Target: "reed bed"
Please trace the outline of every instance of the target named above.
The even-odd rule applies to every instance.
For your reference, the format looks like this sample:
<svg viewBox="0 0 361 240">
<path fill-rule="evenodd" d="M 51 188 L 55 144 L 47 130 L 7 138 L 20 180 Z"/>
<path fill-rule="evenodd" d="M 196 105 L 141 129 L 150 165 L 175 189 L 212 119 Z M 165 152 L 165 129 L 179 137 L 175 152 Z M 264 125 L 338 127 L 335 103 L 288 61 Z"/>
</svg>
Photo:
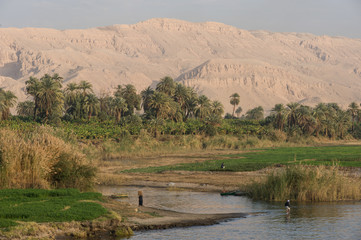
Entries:
<svg viewBox="0 0 361 240">
<path fill-rule="evenodd" d="M 317 202 L 326 201 L 349 200 L 358 200 L 361 196 L 361 183 L 360 179 L 353 179 L 345 177 L 340 171 L 338 166 L 333 166 L 329 167 L 325 166 L 310 166 L 297 165 L 293 166 L 289 166 L 280 170 L 276 170 L 270 173 L 264 182 L 251 184 L 246 188 L 253 199 L 257 199 L 271 201 L 283 201 L 287 199 L 298 201 L 312 201 Z"/>
<path fill-rule="evenodd" d="M 80 153 L 74 146 L 65 142 L 61 139 L 55 136 L 53 129 L 50 127 L 41 126 L 29 131 L 18 131 L 6 129 L 0 129 L 0 188 L 42 188 L 47 189 L 53 187 L 75 187 L 83 189 L 90 188 L 95 180 L 95 168 L 90 166 L 84 154 Z"/>
</svg>

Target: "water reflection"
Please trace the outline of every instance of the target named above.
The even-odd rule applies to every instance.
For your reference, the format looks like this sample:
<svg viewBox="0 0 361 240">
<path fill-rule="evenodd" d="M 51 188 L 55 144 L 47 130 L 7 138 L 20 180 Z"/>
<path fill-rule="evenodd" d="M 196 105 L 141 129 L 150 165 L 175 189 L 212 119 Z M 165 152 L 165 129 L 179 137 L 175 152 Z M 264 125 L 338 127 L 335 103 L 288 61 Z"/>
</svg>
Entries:
<svg viewBox="0 0 361 240">
<path fill-rule="evenodd" d="M 361 202 L 325 203 L 299 203 L 291 202 L 291 211 L 290 215 L 286 215 L 284 203 L 270 203 L 259 201 L 252 201 L 245 197 L 237 197 L 233 196 L 223 197 L 216 193 L 183 192 L 169 191 L 165 189 L 128 187 L 124 188 L 114 187 L 101 187 L 100 191 L 104 194 L 125 193 L 129 193 L 129 199 L 125 199 L 120 201 L 128 201 L 137 206 L 137 191 L 140 190 L 144 193 L 144 206 L 154 207 L 182 212 L 197 213 L 261 212 L 265 213 L 255 216 L 250 215 L 246 218 L 233 219 L 213 226 L 184 228 L 152 231 L 144 232 L 138 232 L 132 239 L 235 239 L 361 239 Z"/>
</svg>

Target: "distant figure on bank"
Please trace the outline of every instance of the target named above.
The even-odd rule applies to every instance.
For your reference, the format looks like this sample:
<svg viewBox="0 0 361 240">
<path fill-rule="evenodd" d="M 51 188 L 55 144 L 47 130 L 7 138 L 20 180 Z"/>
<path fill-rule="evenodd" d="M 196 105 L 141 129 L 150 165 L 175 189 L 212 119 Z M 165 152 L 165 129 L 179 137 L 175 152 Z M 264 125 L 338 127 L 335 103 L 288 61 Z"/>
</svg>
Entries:
<svg viewBox="0 0 361 240">
<path fill-rule="evenodd" d="M 222 170 L 223 169 L 225 169 L 225 166 L 223 162 L 221 165 Z"/>
<path fill-rule="evenodd" d="M 143 195 L 142 191 L 138 191 L 139 205 L 139 206 L 143 206 Z"/>
<path fill-rule="evenodd" d="M 290 212 L 290 200 L 286 200 L 288 201 L 285 203 L 286 211 L 286 213 L 289 214 Z"/>
</svg>

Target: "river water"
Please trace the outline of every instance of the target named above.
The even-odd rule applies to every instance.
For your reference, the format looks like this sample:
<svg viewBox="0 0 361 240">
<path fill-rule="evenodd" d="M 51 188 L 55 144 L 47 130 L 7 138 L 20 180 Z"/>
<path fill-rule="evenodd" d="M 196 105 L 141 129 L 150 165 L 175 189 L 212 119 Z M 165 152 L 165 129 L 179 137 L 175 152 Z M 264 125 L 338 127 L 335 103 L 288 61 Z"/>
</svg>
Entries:
<svg viewBox="0 0 361 240">
<path fill-rule="evenodd" d="M 228 196 L 221 196 L 217 193 L 201 192 L 175 191 L 170 191 L 163 188 L 133 187 L 111 187 L 107 186 L 99 189 L 103 194 L 125 193 L 129 193 L 129 198 L 120 200 L 121 201 L 128 201 L 136 205 L 138 201 L 137 196 L 138 190 L 142 190 L 144 197 L 144 206 L 190 213 L 229 213 L 233 212 L 258 213 L 244 218 L 232 219 L 215 225 L 207 226 L 200 226 L 149 231 L 136 232 L 134 236 L 130 238 L 131 240 L 144 239 L 157 239 L 161 240 L 172 239 L 223 239 L 227 240 L 242 239 L 343 239 L 350 239 L 361 240 L 361 201 L 356 201 L 333 203 L 295 203 L 291 202 L 291 212 L 288 217 L 285 213 L 284 203 L 271 203 L 260 201 L 253 201 L 246 197 Z"/>
</svg>

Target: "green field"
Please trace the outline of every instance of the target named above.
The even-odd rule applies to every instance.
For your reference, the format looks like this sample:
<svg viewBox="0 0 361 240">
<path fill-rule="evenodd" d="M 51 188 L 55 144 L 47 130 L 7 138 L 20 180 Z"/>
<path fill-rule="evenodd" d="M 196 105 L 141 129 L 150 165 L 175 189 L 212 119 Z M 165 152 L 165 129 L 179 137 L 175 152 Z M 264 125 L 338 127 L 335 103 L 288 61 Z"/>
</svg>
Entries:
<svg viewBox="0 0 361 240">
<path fill-rule="evenodd" d="M 338 166 L 349 167 L 361 167 L 361 146 L 325 146 L 321 147 L 290 147 L 284 148 L 258 149 L 251 152 L 229 155 L 223 155 L 216 159 L 197 163 L 181 164 L 168 166 L 152 167 L 128 170 L 123 172 L 159 172 L 175 170 L 194 171 L 255 171 L 269 166 L 282 165 L 302 164 L 307 165 L 330 165 L 337 164 Z M 223 162 L 227 168 L 221 169 L 220 167 Z"/>
<path fill-rule="evenodd" d="M 44 190 L 38 189 L 5 189 L 0 191 L 0 228 L 8 227 L 18 225 L 17 221 L 22 221 L 26 222 L 30 221 L 37 222 L 58 222 L 91 220 L 99 217 L 108 211 L 95 201 L 101 201 L 102 195 L 99 193 L 90 192 L 82 193 L 75 189 Z"/>
</svg>

